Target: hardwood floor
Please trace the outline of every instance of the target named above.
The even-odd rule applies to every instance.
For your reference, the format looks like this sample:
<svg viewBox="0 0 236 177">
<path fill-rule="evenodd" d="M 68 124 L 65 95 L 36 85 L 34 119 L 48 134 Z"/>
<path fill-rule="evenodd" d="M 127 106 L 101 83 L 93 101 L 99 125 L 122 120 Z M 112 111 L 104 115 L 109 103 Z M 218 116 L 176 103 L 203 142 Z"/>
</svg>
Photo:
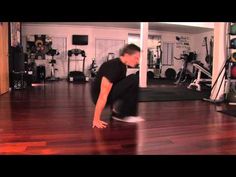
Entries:
<svg viewBox="0 0 236 177">
<path fill-rule="evenodd" d="M 210 103 L 202 101 L 182 101 L 160 102 L 139 102 L 139 109 L 140 115 L 147 121 L 137 124 L 125 123 L 109 120 L 109 108 L 103 112 L 103 119 L 109 123 L 108 128 L 103 130 L 91 128 L 94 106 L 90 99 L 89 88 L 89 84 L 68 84 L 65 80 L 60 82 L 48 83 L 34 86 L 25 90 L 12 91 L 0 96 L 0 155 L 12 154 L 16 155 L 21 154 L 46 154 L 84 154 L 88 155 L 101 154 L 107 155 L 126 154 L 158 155 L 161 154 L 169 155 L 182 154 L 236 154 L 236 118 L 220 113 L 216 111 L 216 106 Z"/>
</svg>

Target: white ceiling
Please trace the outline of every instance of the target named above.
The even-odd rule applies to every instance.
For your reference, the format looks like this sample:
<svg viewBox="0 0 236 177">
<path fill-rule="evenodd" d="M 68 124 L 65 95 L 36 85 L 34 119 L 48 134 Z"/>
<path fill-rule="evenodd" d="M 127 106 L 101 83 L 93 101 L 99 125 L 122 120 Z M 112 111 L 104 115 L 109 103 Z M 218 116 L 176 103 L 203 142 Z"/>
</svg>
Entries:
<svg viewBox="0 0 236 177">
<path fill-rule="evenodd" d="M 185 33 L 196 34 L 204 32 L 212 31 L 214 28 L 214 23 L 210 22 L 209 23 L 189 22 L 171 23 L 173 22 L 149 22 L 149 29 L 152 30 L 165 31 L 176 32 Z M 100 27 L 109 27 L 124 28 L 139 29 L 140 27 L 140 22 L 34 22 L 32 23 L 24 23 L 27 24 L 45 24 L 45 23 L 49 24 L 53 24 L 72 25 L 93 26 Z"/>
</svg>

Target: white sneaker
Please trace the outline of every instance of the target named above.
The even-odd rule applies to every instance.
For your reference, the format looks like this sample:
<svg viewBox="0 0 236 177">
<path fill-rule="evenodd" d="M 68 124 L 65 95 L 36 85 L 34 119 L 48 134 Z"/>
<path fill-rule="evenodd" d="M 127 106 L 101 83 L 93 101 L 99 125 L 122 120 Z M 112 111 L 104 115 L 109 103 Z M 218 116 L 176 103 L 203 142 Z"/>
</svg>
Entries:
<svg viewBox="0 0 236 177">
<path fill-rule="evenodd" d="M 135 123 L 145 121 L 144 119 L 139 116 L 129 116 L 122 118 L 120 118 L 112 116 L 113 119 L 119 121 L 131 123 Z"/>
</svg>

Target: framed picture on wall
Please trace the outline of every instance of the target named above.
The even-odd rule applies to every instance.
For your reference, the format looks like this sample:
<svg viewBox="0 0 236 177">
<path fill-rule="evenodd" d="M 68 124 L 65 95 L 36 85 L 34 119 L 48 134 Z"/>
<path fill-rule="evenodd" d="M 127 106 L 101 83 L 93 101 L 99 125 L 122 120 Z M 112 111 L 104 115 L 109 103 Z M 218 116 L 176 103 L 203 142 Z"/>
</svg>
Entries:
<svg viewBox="0 0 236 177">
<path fill-rule="evenodd" d="M 10 43 L 12 47 L 15 47 L 21 45 L 21 22 L 10 22 Z"/>
</svg>

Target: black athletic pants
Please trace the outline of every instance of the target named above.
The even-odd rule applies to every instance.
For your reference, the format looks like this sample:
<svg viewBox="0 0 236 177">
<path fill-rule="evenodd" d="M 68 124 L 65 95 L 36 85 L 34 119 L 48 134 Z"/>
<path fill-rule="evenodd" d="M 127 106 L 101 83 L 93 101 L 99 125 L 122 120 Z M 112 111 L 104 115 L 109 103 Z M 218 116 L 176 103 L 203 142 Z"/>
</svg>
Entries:
<svg viewBox="0 0 236 177">
<path fill-rule="evenodd" d="M 114 84 L 108 97 L 107 103 L 106 106 L 110 105 L 112 109 L 114 106 L 121 116 L 137 116 L 138 107 L 139 87 L 139 80 L 138 75 L 134 74 L 130 74 L 132 75 L 129 75 L 118 83 Z M 92 92 L 92 98 L 95 105 L 96 103 L 99 95 L 94 95 Z M 115 106 L 116 104 L 118 101 L 118 106 Z"/>
</svg>

